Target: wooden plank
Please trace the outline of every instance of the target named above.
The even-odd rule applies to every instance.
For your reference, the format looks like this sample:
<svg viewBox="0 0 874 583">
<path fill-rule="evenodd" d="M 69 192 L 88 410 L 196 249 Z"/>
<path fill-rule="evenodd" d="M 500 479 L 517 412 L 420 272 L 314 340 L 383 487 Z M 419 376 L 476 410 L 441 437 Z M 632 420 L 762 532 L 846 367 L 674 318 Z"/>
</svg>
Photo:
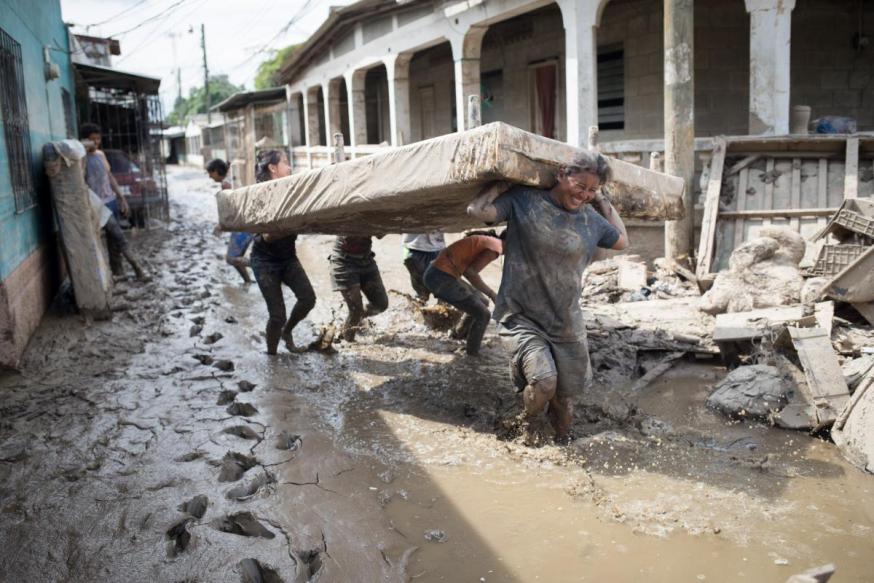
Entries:
<svg viewBox="0 0 874 583">
<path fill-rule="evenodd" d="M 820 427 L 830 425 L 834 422 L 849 400 L 850 394 L 829 337 L 823 329 L 818 327 L 806 328 L 788 327 L 788 332 L 803 369 L 810 393 L 812 397 Z"/>
<path fill-rule="evenodd" d="M 828 206 L 828 187 L 827 183 L 828 175 L 828 161 L 824 158 L 819 158 L 818 183 L 817 191 L 818 199 L 818 207 L 823 208 Z M 826 217 L 820 217 L 817 222 L 820 228 L 824 228 L 827 222 Z"/>
<path fill-rule="evenodd" d="M 797 322 L 805 317 L 805 310 L 804 305 L 757 309 L 746 312 L 740 312 L 720 314 L 716 316 L 713 334 L 713 341 L 729 341 L 748 340 L 760 337 L 768 330 L 778 326 Z"/>
<path fill-rule="evenodd" d="M 746 157 L 734 164 L 725 174 L 726 177 L 730 177 L 753 164 L 762 157 L 762 154 L 755 154 Z"/>
<path fill-rule="evenodd" d="M 791 193 L 790 208 L 797 209 L 800 207 L 801 197 L 801 162 L 800 158 L 794 158 L 792 161 L 792 167 L 790 191 Z M 794 230 L 799 232 L 800 222 L 798 217 L 792 217 L 790 220 L 790 227 Z"/>
<path fill-rule="evenodd" d="M 723 138 L 717 138 L 714 144 L 714 149 L 710 167 L 710 177 L 706 193 L 699 246 L 698 261 L 696 268 L 696 274 L 699 279 L 710 272 L 715 248 L 716 225 L 719 209 L 719 202 L 727 144 Z"/>
<path fill-rule="evenodd" d="M 746 205 L 747 191 L 749 179 L 749 169 L 743 169 L 740 173 L 738 189 L 736 195 L 736 210 L 741 212 L 745 210 Z M 735 219 L 733 246 L 735 249 L 743 243 L 745 234 L 744 230 L 745 220 L 742 216 Z"/>
<path fill-rule="evenodd" d="M 755 218 L 780 218 L 803 217 L 828 217 L 837 212 L 839 208 L 807 208 L 805 209 L 775 209 L 755 210 L 733 211 L 723 211 L 718 214 L 720 219 Z"/>
<path fill-rule="evenodd" d="M 814 305 L 814 316 L 818 326 L 824 330 L 826 334 L 830 339 L 832 331 L 835 308 L 833 301 L 826 301 L 822 302 L 819 302 Z"/>
<path fill-rule="evenodd" d="M 630 389 L 632 393 L 641 391 L 658 378 L 674 366 L 675 362 L 685 354 L 685 351 L 675 351 L 667 354 L 660 362 L 638 379 Z"/>
<path fill-rule="evenodd" d="M 646 264 L 642 262 L 626 261 L 618 261 L 618 267 L 617 284 L 620 289 L 628 291 L 637 291 L 646 286 L 647 282 L 647 273 Z"/>
<path fill-rule="evenodd" d="M 874 302 L 864 302 L 862 303 L 852 303 L 851 305 L 874 327 Z"/>
<path fill-rule="evenodd" d="M 847 139 L 846 146 L 845 168 L 844 189 L 844 198 L 858 198 L 859 156 L 859 137 L 851 137 Z"/>
<path fill-rule="evenodd" d="M 763 203 L 760 210 L 773 210 L 774 182 L 770 181 L 765 184 L 765 190 Z M 766 172 L 771 173 L 774 169 L 775 163 L 775 159 L 769 157 L 766 166 Z M 770 217 L 766 217 L 764 223 L 766 225 L 770 225 L 772 222 Z"/>
</svg>

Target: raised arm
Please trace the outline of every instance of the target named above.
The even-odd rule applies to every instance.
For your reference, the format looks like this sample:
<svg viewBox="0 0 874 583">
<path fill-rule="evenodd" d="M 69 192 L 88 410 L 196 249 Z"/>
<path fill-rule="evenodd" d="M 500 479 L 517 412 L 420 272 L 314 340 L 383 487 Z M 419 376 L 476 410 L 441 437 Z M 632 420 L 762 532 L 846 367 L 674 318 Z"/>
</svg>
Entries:
<svg viewBox="0 0 874 583">
<path fill-rule="evenodd" d="M 628 245 L 628 238 L 625 225 L 618 213 L 607 198 L 602 194 L 598 194 L 593 204 L 595 204 L 598 210 L 605 218 L 612 225 L 619 231 L 620 237 L 611 249 L 616 250 L 624 250 Z"/>
<path fill-rule="evenodd" d="M 468 268 L 463 275 L 475 288 L 483 293 L 492 300 L 493 304 L 496 300 L 497 294 L 484 281 L 479 273 L 472 268 Z"/>
<path fill-rule="evenodd" d="M 497 221 L 497 208 L 492 204 L 498 196 L 499 196 L 509 188 L 509 184 L 502 182 L 497 182 L 487 185 L 468 206 L 467 211 L 468 215 L 485 223 L 493 223 Z"/>
</svg>

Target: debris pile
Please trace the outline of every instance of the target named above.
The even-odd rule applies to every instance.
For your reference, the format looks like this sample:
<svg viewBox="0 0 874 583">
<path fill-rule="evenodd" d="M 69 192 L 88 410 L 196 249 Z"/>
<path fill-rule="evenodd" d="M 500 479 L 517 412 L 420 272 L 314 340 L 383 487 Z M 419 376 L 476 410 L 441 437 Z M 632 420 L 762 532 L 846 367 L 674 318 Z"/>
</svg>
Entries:
<svg viewBox="0 0 874 583">
<path fill-rule="evenodd" d="M 693 273 L 672 261 L 661 258 L 654 261 L 655 271 L 649 272 L 646 263 L 637 255 L 621 255 L 614 258 L 597 261 L 590 264 L 583 277 L 582 304 L 595 304 L 633 302 L 682 297 L 695 297 L 699 295 L 696 278 Z"/>
</svg>

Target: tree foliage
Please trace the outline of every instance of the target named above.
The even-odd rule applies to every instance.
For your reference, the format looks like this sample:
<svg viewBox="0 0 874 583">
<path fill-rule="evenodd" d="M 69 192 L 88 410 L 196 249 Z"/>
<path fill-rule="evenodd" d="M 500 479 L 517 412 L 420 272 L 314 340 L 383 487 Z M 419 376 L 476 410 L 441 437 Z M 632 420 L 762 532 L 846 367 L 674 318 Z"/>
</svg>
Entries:
<svg viewBox="0 0 874 583">
<path fill-rule="evenodd" d="M 258 67 L 255 78 L 254 85 L 256 90 L 265 89 L 281 85 L 280 81 L 277 77 L 279 72 L 282 67 L 293 55 L 296 50 L 300 45 L 290 45 L 277 51 L 271 58 L 264 61 Z"/>
<path fill-rule="evenodd" d="M 198 113 L 206 113 L 205 91 L 202 85 L 191 90 L 187 98 L 177 99 L 173 110 L 166 120 L 171 125 L 182 125 L 188 117 Z M 236 93 L 244 90 L 243 86 L 237 86 L 230 82 L 227 75 L 215 75 L 209 77 L 209 85 L 210 105 L 214 106 L 225 99 Z"/>
</svg>

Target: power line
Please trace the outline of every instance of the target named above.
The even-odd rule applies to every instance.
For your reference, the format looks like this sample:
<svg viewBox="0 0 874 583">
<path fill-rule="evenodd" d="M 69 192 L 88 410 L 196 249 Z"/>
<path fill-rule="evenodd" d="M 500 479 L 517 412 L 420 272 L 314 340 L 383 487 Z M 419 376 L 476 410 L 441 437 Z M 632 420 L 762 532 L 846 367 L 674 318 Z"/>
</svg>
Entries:
<svg viewBox="0 0 874 583">
<path fill-rule="evenodd" d="M 265 52 L 279 37 L 285 33 L 301 19 L 305 16 L 307 12 L 310 8 L 314 0 L 307 0 L 299 11 L 270 39 L 248 57 L 230 69 L 230 71 L 236 70 L 252 60 L 257 56 Z"/>
<path fill-rule="evenodd" d="M 157 14 L 142 21 L 140 23 L 133 27 L 124 31 L 111 35 L 109 37 L 119 37 L 129 33 L 140 28 L 148 23 L 160 18 L 164 18 L 168 16 L 170 12 L 189 0 L 178 0 L 176 2 Z"/>
<path fill-rule="evenodd" d="M 139 0 L 132 5 L 118 13 L 104 20 L 86 25 L 84 25 L 86 29 L 102 25 L 118 18 L 123 15 L 144 4 L 148 0 Z"/>
<path fill-rule="evenodd" d="M 124 51 L 124 55 L 116 62 L 120 63 L 147 45 L 154 41 L 153 37 L 159 28 L 163 26 L 163 22 L 158 22 L 154 28 L 146 35 L 144 41 L 138 45 L 133 49 L 129 51 Z M 191 10 L 166 27 L 168 29 L 173 30 L 181 21 L 195 13 L 202 5 L 205 0 L 198 0 L 191 8 Z"/>
</svg>

